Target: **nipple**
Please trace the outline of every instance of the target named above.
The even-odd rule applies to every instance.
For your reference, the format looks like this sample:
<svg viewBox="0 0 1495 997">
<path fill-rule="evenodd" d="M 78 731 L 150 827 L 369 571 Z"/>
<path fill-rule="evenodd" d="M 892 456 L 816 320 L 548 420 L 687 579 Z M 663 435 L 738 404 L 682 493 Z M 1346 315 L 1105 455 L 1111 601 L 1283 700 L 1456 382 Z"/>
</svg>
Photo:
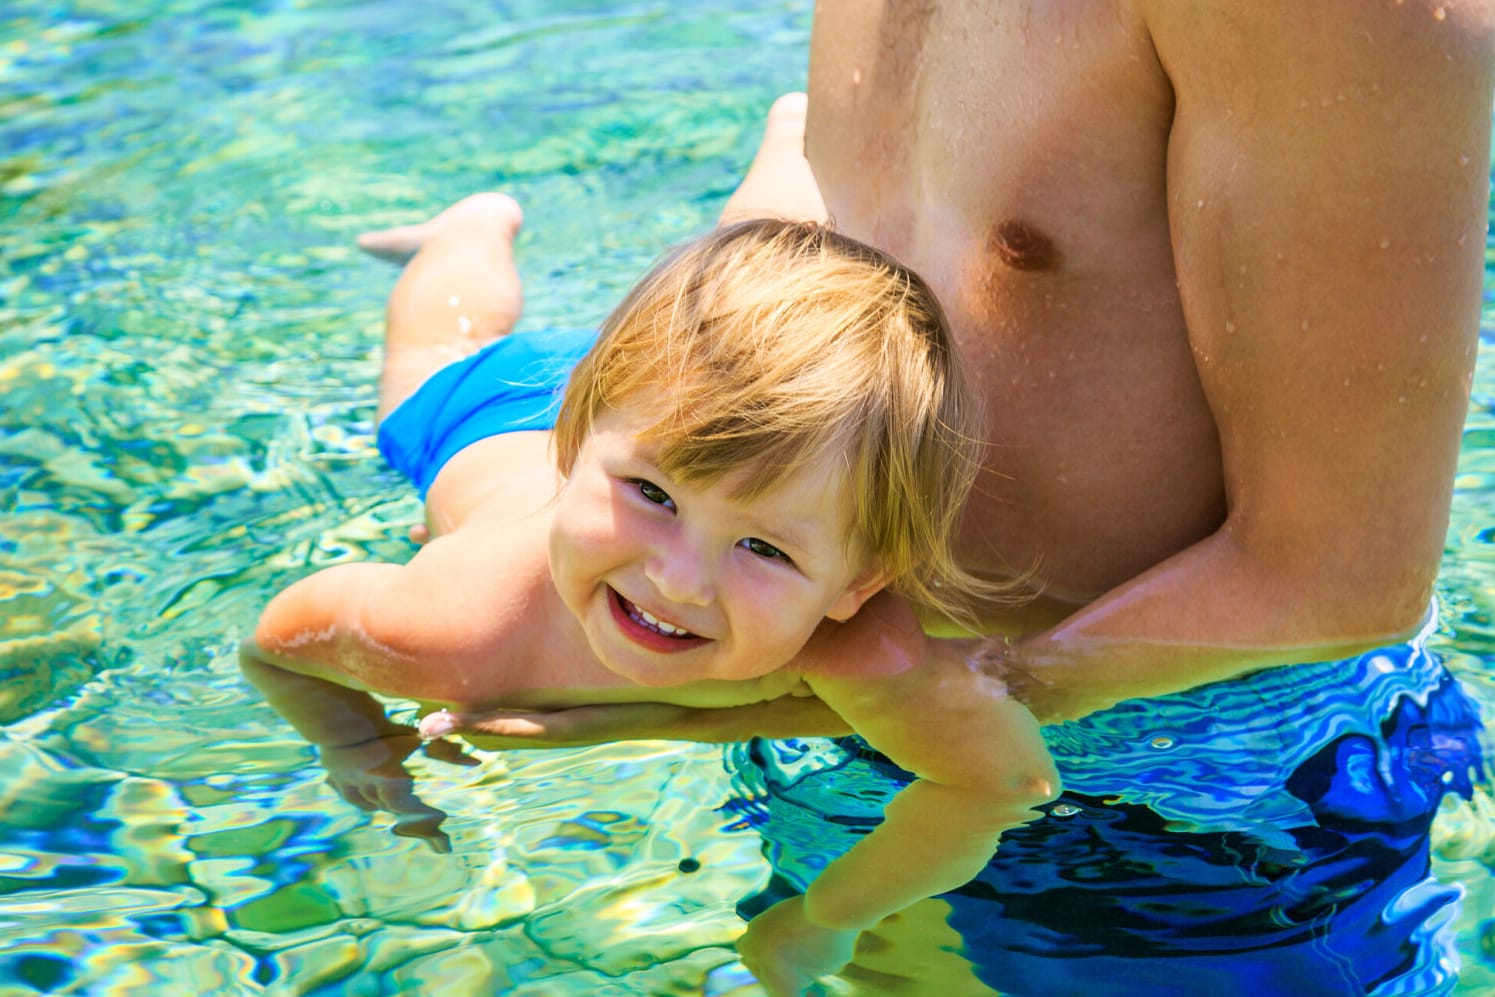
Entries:
<svg viewBox="0 0 1495 997">
<path fill-rule="evenodd" d="M 1036 228 L 1021 220 L 1009 219 L 998 224 L 992 231 L 987 244 L 988 253 L 1013 269 L 1025 271 L 1053 270 L 1059 263 L 1059 252 L 1051 239 Z"/>
</svg>

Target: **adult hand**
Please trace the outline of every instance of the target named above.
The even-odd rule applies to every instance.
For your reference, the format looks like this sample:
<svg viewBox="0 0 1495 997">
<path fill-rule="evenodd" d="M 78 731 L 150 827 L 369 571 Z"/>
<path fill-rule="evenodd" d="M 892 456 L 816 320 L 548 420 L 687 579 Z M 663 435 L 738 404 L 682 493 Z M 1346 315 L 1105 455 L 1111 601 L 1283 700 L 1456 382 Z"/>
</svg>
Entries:
<svg viewBox="0 0 1495 997">
<path fill-rule="evenodd" d="M 439 761 L 468 766 L 479 764 L 476 760 L 466 755 L 458 744 L 441 740 L 425 742 L 410 727 L 410 732 L 377 737 L 359 744 L 335 747 L 321 746 L 318 751 L 329 783 L 344 800 L 363 810 L 388 812 L 396 818 L 395 835 L 424 839 L 435 852 L 451 852 L 450 838 L 439 828 L 447 814 L 423 802 L 414 791 L 414 780 L 404 765 L 405 759 L 418 750 Z"/>
<path fill-rule="evenodd" d="M 733 707 L 697 708 L 654 702 L 605 704 L 538 712 L 499 710 L 476 713 L 437 712 L 427 715 L 420 724 L 421 737 L 432 738 L 454 733 L 487 750 L 572 747 L 627 740 L 655 739 L 710 743 L 728 743 L 758 737 L 832 737 L 851 733 L 845 722 L 815 697 L 783 696 L 773 699 Z"/>
<path fill-rule="evenodd" d="M 780 902 L 754 918 L 738 942 L 738 952 L 744 965 L 758 980 L 770 997 L 797 997 L 808 992 L 818 978 L 838 971 L 852 960 L 859 932 L 855 930 L 828 928 L 811 922 L 805 915 L 803 897 L 795 897 Z"/>
</svg>

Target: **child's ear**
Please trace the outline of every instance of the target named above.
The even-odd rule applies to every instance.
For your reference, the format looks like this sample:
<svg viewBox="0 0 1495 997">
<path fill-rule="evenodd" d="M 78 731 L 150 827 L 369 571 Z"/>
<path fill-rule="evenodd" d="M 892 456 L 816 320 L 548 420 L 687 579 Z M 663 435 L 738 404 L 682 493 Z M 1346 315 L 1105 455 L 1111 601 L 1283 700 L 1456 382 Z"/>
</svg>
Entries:
<svg viewBox="0 0 1495 997">
<path fill-rule="evenodd" d="M 888 582 L 887 573 L 879 566 L 872 566 L 857 577 L 832 605 L 826 614 L 827 618 L 839 622 L 845 622 L 855 615 L 865 602 L 882 590 Z"/>
</svg>

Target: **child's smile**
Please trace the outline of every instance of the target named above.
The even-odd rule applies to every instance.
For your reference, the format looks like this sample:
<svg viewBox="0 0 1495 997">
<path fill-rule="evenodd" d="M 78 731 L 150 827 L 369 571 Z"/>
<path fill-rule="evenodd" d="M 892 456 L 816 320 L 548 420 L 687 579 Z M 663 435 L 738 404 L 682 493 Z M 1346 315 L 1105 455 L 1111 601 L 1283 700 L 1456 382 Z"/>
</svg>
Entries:
<svg viewBox="0 0 1495 997">
<path fill-rule="evenodd" d="M 657 617 L 610 588 L 614 607 L 614 615 L 623 631 L 646 647 L 666 653 L 674 653 L 690 648 L 696 643 L 707 639 Z"/>
</svg>

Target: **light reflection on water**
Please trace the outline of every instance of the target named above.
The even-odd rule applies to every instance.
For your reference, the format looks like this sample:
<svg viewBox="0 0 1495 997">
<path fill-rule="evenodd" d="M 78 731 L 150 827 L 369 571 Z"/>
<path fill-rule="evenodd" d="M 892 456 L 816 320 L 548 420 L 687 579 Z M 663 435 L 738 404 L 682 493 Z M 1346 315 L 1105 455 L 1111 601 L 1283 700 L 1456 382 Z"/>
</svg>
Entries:
<svg viewBox="0 0 1495 997">
<path fill-rule="evenodd" d="M 311 753 L 240 680 L 234 649 L 269 594 L 315 565 L 404 555 L 417 503 L 371 453 L 372 383 L 388 271 L 351 249 L 356 231 L 416 219 L 477 188 L 502 185 L 527 208 L 520 250 L 531 327 L 594 323 L 659 249 L 705 226 L 747 161 L 771 97 L 802 83 L 809 0 L 693 4 L 447 0 L 412 11 L 406 3 L 234 4 L 196 0 L 52 5 L 22 0 L 0 12 L 0 659 L 0 938 L 11 985 L 92 993 L 261 992 L 377 993 L 441 979 L 444 993 L 619 994 L 732 991 L 733 903 L 762 879 L 753 834 L 721 830 L 726 783 L 715 750 L 635 745 L 492 759 L 477 771 L 421 762 L 428 801 L 452 812 L 453 856 L 438 856 L 339 802 L 321 781 Z M 1487 516 L 1495 490 L 1495 307 L 1490 303 L 1441 586 L 1448 662 L 1495 711 L 1495 539 Z M 1495 968 L 1479 956 L 1480 911 L 1495 910 L 1488 787 L 1481 818 L 1456 808 L 1444 820 L 1439 867 L 1470 889 L 1461 939 L 1468 994 L 1495 985 Z"/>
<path fill-rule="evenodd" d="M 710 971 L 734 963 L 735 901 L 762 876 L 754 835 L 720 833 L 725 780 L 717 751 L 638 745 L 495 760 L 475 771 L 424 761 L 421 781 L 428 801 L 450 811 L 454 854 L 441 857 L 340 802 L 322 782 L 310 750 L 244 685 L 235 648 L 270 593 L 314 566 L 370 557 L 403 558 L 418 504 L 371 453 L 372 386 L 384 297 L 394 275 L 351 248 L 356 231 L 414 219 L 481 187 L 502 185 L 524 201 L 530 222 L 520 247 L 534 325 L 593 323 L 659 249 L 704 226 L 752 149 L 766 105 L 801 72 L 807 5 L 635 5 L 434 3 L 413 17 L 407 4 L 170 3 L 10 5 L 0 17 L 0 657 L 0 785 L 0 989 L 105 993 L 400 992 L 440 979 L 444 993 L 697 993 Z"/>
</svg>

